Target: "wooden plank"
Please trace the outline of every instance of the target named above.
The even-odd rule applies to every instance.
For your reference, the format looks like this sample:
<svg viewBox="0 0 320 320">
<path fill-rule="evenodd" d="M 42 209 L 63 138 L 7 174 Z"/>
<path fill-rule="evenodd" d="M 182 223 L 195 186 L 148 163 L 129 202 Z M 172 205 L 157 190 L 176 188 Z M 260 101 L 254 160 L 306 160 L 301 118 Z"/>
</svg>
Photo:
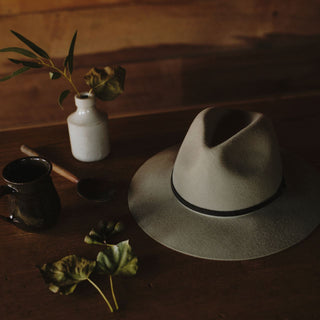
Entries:
<svg viewBox="0 0 320 320">
<path fill-rule="evenodd" d="M 16 16 L 4 16 L 0 19 L 1 37 L 1 47 L 21 45 L 8 30 L 14 29 L 29 37 L 60 61 L 66 54 L 74 30 L 78 28 L 79 34 L 76 46 L 75 77 L 81 84 L 81 78 L 91 67 L 117 63 L 123 64 L 128 71 L 128 75 L 125 94 L 114 102 L 101 105 L 113 117 L 169 110 L 173 108 L 224 101 L 248 99 L 297 92 L 306 92 L 318 89 L 320 38 L 316 31 L 320 29 L 319 1 L 310 1 L 306 7 L 301 1 L 267 2 L 248 0 L 243 2 L 233 1 L 229 2 L 200 0 L 196 1 L 164 1 L 131 3 L 131 5 L 83 8 L 71 11 L 63 10 L 33 13 Z M 65 114 L 56 108 L 56 97 L 65 87 L 61 80 L 51 83 L 47 79 L 47 72 L 38 70 L 0 84 L 0 92 L 5 102 L 0 111 L 0 129 L 4 129 L 65 121 L 66 115 L 73 110 L 73 101 L 69 100 Z M 14 71 L 14 67 L 6 58 L 8 53 L 1 53 L 0 58 L 0 77 Z"/>
<path fill-rule="evenodd" d="M 137 5 L 135 4 L 166 4 L 170 3 L 175 5 L 182 3 L 188 3 L 194 0 L 160 0 L 162 1 L 156 0 L 91 0 L 89 4 L 87 0 L 65 0 L 57 2 L 58 1 L 45 1 L 37 2 L 33 1 L 15 0 L 8 1 L 6 0 L 0 0 L 0 16 L 5 15 L 19 15 L 38 12 L 48 12 L 66 10 L 75 10 L 83 8 L 86 9 L 98 8 L 110 6 Z"/>
<path fill-rule="evenodd" d="M 287 36 L 281 38 L 277 37 L 267 37 L 263 43 L 260 39 L 248 39 L 251 43 L 252 49 L 216 51 L 211 47 L 188 47 L 170 46 L 141 49 L 127 50 L 104 54 L 79 56 L 74 60 L 78 62 L 74 75 L 75 82 L 79 85 L 79 91 L 88 89 L 82 78 L 89 69 L 89 61 L 96 62 L 98 66 L 107 61 L 114 63 L 120 63 L 127 69 L 127 76 L 124 94 L 111 102 L 98 102 L 98 106 L 109 113 L 111 118 L 124 116 L 167 111 L 171 109 L 184 108 L 194 105 L 203 105 L 221 102 L 253 99 L 279 96 L 290 94 L 301 94 L 319 90 L 318 84 L 320 45 L 312 39 L 307 43 L 304 36 L 297 42 L 296 37 L 292 43 Z M 53 81 L 49 80 L 47 72 L 40 70 L 29 72 L 1 84 L 2 98 L 5 102 L 0 109 L 0 126 L 2 130 L 24 126 L 36 126 L 65 121 L 68 114 L 74 110 L 74 104 L 71 96 L 66 100 L 65 110 L 61 111 L 57 105 L 57 98 L 60 92 L 66 89 L 67 83 L 61 79 Z M 181 57 L 181 51 L 186 53 L 186 57 Z M 146 51 L 151 60 L 146 58 Z M 139 62 L 140 53 L 143 58 Z M 164 58 L 169 55 L 173 58 Z"/>
<path fill-rule="evenodd" d="M 284 1 L 279 5 L 274 2 L 270 2 L 246 1 L 242 4 L 235 0 L 229 2 L 200 0 L 192 1 L 167 3 L 159 2 L 152 5 L 143 3 L 131 5 L 80 9 L 72 11 L 60 10 L 56 12 L 32 13 L 19 16 L 5 16 L 0 19 L 1 41 L 1 47 L 13 46 L 20 44 L 8 30 L 13 29 L 24 34 L 45 49 L 54 57 L 62 57 L 66 55 L 69 44 L 74 31 L 78 29 L 78 39 L 75 52 L 79 55 L 115 51 L 128 48 L 145 47 L 151 47 L 159 45 L 205 45 L 221 47 L 239 45 L 248 45 L 241 37 L 263 37 L 268 33 L 289 34 L 317 34 L 320 27 L 319 11 L 320 5 L 319 1 L 313 0 L 306 6 L 297 0 L 293 2 L 288 0 Z M 7 70 L 6 55 L 1 55 L 0 69 L 1 73 Z"/>
<path fill-rule="evenodd" d="M 20 15 L 41 12 L 41 13 L 46 12 L 55 11 L 85 9 L 106 7 L 108 6 L 139 5 L 167 5 L 169 4 L 175 6 L 199 1 L 195 0 L 91 0 L 89 5 L 87 0 L 74 0 L 48 1 L 34 2 L 36 1 L 13 0 L 9 1 L 5 0 L 0 0 L 0 16 L 5 15 Z M 268 11 L 272 10 L 273 15 L 276 16 L 283 12 L 287 12 L 291 15 L 299 14 L 303 15 L 318 14 L 313 11 L 314 6 L 318 5 L 317 0 L 308 0 L 308 6 L 301 0 L 285 0 L 280 2 L 271 0 L 267 1 L 251 0 L 244 0 L 240 2 L 235 0 L 230 0 L 227 5 L 232 10 L 243 11 L 252 14 L 264 15 Z M 208 1 L 215 2 L 218 8 L 222 8 L 226 6 L 225 1 L 219 0 L 206 0 Z"/>
<path fill-rule="evenodd" d="M 9 1 L 5 0 L 0 0 L 0 16 L 17 15 L 39 12 L 57 11 L 64 10 L 73 10 L 77 8 L 89 8 L 100 7 L 104 5 L 118 5 L 133 2 L 130 0 L 91 0 L 89 5 L 88 1 L 82 0 L 65 0 L 57 2 L 58 1 L 35 1 L 13 0 Z"/>
</svg>

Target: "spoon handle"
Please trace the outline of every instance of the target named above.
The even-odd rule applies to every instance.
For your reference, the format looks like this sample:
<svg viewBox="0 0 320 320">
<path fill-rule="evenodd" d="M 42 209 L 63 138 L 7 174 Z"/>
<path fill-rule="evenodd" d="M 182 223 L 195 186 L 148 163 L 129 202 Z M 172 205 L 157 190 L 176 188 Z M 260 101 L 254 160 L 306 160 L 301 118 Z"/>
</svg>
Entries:
<svg viewBox="0 0 320 320">
<path fill-rule="evenodd" d="M 70 172 L 64 168 L 50 161 L 52 165 L 52 170 L 58 174 L 64 177 L 70 181 L 77 184 L 78 183 L 80 179 Z M 21 152 L 29 156 L 40 156 L 40 154 L 35 151 L 28 146 L 23 144 L 20 147 Z"/>
</svg>

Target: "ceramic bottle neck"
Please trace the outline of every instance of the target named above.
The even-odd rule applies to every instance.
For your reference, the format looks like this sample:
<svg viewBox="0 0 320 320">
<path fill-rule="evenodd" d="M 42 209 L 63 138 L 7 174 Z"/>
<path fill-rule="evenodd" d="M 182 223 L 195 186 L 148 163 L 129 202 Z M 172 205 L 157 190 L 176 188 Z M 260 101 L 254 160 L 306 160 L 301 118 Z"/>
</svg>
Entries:
<svg viewBox="0 0 320 320">
<path fill-rule="evenodd" d="M 95 109 L 95 96 L 86 92 L 82 92 L 84 93 L 80 93 L 80 96 L 78 95 L 75 96 L 75 104 L 77 108 L 77 112 L 78 114 L 82 114 L 90 112 L 94 109 Z"/>
</svg>

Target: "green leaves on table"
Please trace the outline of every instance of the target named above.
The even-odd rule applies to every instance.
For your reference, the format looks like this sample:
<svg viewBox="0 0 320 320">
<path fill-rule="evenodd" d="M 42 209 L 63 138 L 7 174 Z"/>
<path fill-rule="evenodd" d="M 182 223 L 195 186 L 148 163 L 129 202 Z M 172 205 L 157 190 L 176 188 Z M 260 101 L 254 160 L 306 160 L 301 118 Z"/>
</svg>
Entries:
<svg viewBox="0 0 320 320">
<path fill-rule="evenodd" d="M 123 224 L 120 222 L 110 222 L 100 221 L 95 229 L 91 230 L 88 236 L 86 236 L 84 241 L 89 244 L 96 244 L 105 246 L 104 250 L 99 252 L 95 261 L 73 255 L 67 256 L 55 262 L 45 264 L 39 268 L 42 275 L 45 281 L 49 286 L 49 290 L 55 293 L 59 293 L 63 295 L 67 295 L 73 293 L 79 283 L 83 281 L 87 281 L 97 290 L 104 300 L 109 308 L 110 312 L 114 310 L 111 304 L 99 287 L 90 277 L 94 273 L 107 275 L 109 279 L 110 288 L 115 308 L 117 310 L 119 309 L 117 300 L 114 291 L 112 276 L 133 276 L 137 273 L 138 267 L 138 258 L 134 255 L 128 239 L 117 244 L 111 244 L 107 243 L 110 237 L 118 233 L 123 230 Z"/>
<path fill-rule="evenodd" d="M 124 228 L 123 224 L 120 222 L 114 223 L 116 222 L 106 222 L 102 220 L 100 220 L 96 228 L 93 228 L 85 238 L 84 241 L 85 243 L 89 244 L 106 245 L 108 240 L 114 235 L 122 231 Z"/>
<path fill-rule="evenodd" d="M 108 275 L 109 277 L 110 288 L 112 296 L 116 310 L 120 309 L 119 308 L 115 293 L 114 291 L 113 280 L 112 281 L 113 276 L 133 276 L 137 273 L 138 267 L 138 261 L 137 257 L 133 254 L 132 249 L 130 245 L 128 239 L 117 244 L 113 245 L 108 244 L 105 250 L 99 252 L 97 256 L 97 264 L 96 268 L 99 273 Z"/>
<path fill-rule="evenodd" d="M 83 281 L 87 280 L 96 267 L 96 261 L 87 260 L 87 259 L 78 257 L 75 255 L 69 255 L 57 261 L 52 263 L 44 264 L 40 269 L 40 271 L 45 281 L 45 282 L 49 284 L 49 290 L 55 293 L 59 293 L 65 295 L 73 293 L 78 284 Z"/>
<path fill-rule="evenodd" d="M 133 276 L 137 273 L 138 265 L 138 260 L 136 256 L 134 256 L 133 252 L 128 240 L 126 240 L 114 245 L 109 246 L 104 250 L 99 252 L 97 258 L 97 267 L 100 272 L 114 276 Z"/>
</svg>

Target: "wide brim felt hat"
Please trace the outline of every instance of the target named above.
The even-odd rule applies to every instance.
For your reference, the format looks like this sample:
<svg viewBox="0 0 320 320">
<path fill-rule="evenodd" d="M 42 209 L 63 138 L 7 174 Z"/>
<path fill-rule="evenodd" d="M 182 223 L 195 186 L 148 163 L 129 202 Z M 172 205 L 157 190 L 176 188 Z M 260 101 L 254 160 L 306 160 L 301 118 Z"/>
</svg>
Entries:
<svg viewBox="0 0 320 320">
<path fill-rule="evenodd" d="M 215 260 L 244 260 L 262 257 L 279 252 L 298 243 L 307 237 L 320 223 L 320 175 L 318 171 L 301 159 L 284 151 L 280 152 L 270 120 L 261 114 L 220 108 L 208 108 L 199 113 L 191 125 L 182 144 L 170 147 L 158 153 L 144 163 L 135 174 L 131 182 L 128 197 L 129 209 L 140 227 L 152 238 L 167 247 L 179 252 L 196 257 Z"/>
</svg>

